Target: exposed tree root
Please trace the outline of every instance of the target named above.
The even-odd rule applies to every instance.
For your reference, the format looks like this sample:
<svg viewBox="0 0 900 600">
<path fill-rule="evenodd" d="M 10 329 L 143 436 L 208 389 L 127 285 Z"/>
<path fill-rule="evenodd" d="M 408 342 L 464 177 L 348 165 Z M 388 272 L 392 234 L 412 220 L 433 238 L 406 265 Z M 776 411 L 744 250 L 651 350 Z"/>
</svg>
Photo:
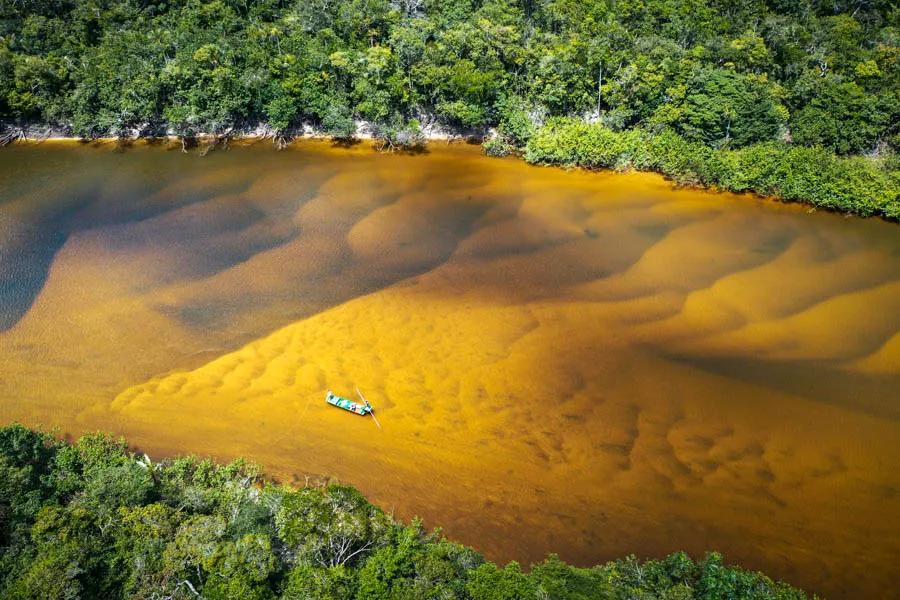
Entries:
<svg viewBox="0 0 900 600">
<path fill-rule="evenodd" d="M 24 128 L 11 128 L 10 130 L 0 133 L 0 147 L 19 141 L 25 141 L 27 138 Z"/>
</svg>

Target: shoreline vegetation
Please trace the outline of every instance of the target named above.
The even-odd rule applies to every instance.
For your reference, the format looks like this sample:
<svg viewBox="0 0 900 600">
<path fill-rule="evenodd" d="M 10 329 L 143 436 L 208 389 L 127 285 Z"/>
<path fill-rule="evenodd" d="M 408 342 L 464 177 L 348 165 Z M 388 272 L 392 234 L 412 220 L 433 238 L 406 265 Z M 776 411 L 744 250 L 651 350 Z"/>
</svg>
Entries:
<svg viewBox="0 0 900 600">
<path fill-rule="evenodd" d="M 852 214 L 900 220 L 900 17 L 892 2 L 681 0 L 310 0 L 168 0 L 30 0 L 0 5 L 0 144 L 47 132 L 85 139 L 176 136 L 186 146 L 205 133 L 219 144 L 238 134 L 253 132 L 282 146 L 299 133 L 318 133 L 340 140 L 369 135 L 381 150 L 414 149 L 434 136 L 477 136 L 490 156 L 517 154 L 536 164 L 657 171 L 679 183 L 751 192 Z"/>
<path fill-rule="evenodd" d="M 535 131 L 521 151 L 526 162 L 600 169 L 654 171 L 682 185 L 699 186 L 738 193 L 749 192 L 790 202 L 800 202 L 814 207 L 866 217 L 878 216 L 895 221 L 900 220 L 900 171 L 869 157 L 840 157 L 820 147 L 791 146 L 778 142 L 766 142 L 735 149 L 713 149 L 705 145 L 687 140 L 671 131 L 654 134 L 641 130 L 613 131 L 601 125 L 560 117 L 551 121 Z M 488 153 L 495 146 L 489 142 Z"/>
<path fill-rule="evenodd" d="M 371 141 L 378 151 L 420 151 L 433 141 L 480 143 L 485 154 L 498 157 L 518 156 L 530 164 L 625 172 L 632 170 L 658 173 L 679 185 L 711 190 L 754 194 L 787 202 L 796 202 L 819 209 L 865 217 L 879 216 L 888 221 L 900 222 L 900 171 L 878 160 L 866 157 L 840 157 L 822 148 L 793 147 L 777 142 L 758 144 L 736 150 L 717 150 L 685 140 L 672 131 L 654 134 L 639 130 L 615 132 L 599 124 L 568 118 L 558 118 L 534 129 L 524 144 L 517 144 L 493 130 L 487 133 L 438 129 L 416 132 L 404 138 L 385 140 L 362 123 L 352 137 L 339 138 L 311 127 L 285 135 L 278 135 L 266 126 L 224 134 L 199 133 L 188 138 L 169 133 L 156 136 L 78 137 L 56 132 L 44 136 L 32 127 L 5 143 L 37 143 L 52 141 L 128 143 L 141 140 L 164 140 L 180 144 L 183 152 L 194 146 L 203 146 L 202 154 L 233 141 L 272 141 L 280 150 L 301 139 L 319 139 L 341 144 L 351 144 L 358 141 Z"/>
<path fill-rule="evenodd" d="M 717 552 L 695 561 L 681 551 L 664 558 L 641 561 L 632 556 L 588 568 L 571 567 L 554 555 L 524 571 L 515 561 L 501 567 L 486 560 L 474 550 L 444 539 L 439 530 L 427 532 L 418 520 L 403 524 L 366 500 L 356 489 L 345 485 L 327 484 L 295 488 L 266 481 L 258 467 L 240 460 L 224 465 L 187 456 L 157 462 L 130 449 L 124 441 L 97 432 L 70 444 L 50 435 L 15 424 L 0 428 L 0 596 L 13 600 L 37 598 L 110 598 L 290 600 L 542 600 L 704 599 L 805 600 L 806 593 L 758 573 L 727 565 Z"/>
</svg>

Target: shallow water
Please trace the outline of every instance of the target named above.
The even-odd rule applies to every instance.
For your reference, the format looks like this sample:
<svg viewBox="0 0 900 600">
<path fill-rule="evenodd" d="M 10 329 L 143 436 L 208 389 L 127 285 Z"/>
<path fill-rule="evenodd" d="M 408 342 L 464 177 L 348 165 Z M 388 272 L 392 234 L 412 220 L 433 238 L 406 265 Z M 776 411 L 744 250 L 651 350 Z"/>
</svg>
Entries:
<svg viewBox="0 0 900 600">
<path fill-rule="evenodd" d="M 480 156 L 477 147 L 435 145 L 424 155 L 392 156 L 304 141 L 280 153 L 263 143 L 199 156 L 160 146 L 116 148 L 55 143 L 0 150 L 0 421 L 41 424 L 71 435 L 98 428 L 118 432 L 151 454 L 194 453 L 255 459 L 284 480 L 333 477 L 353 484 L 400 518 L 415 515 L 497 560 L 535 561 L 552 551 L 580 565 L 623 555 L 658 556 L 677 549 L 723 551 L 729 559 L 834 598 L 882 597 L 895 586 L 900 554 L 900 230 L 895 224 L 807 212 L 804 208 L 732 195 L 676 189 L 657 175 L 569 173 Z M 356 385 L 373 401 L 383 427 L 324 405 L 325 389 L 351 396 Z"/>
</svg>

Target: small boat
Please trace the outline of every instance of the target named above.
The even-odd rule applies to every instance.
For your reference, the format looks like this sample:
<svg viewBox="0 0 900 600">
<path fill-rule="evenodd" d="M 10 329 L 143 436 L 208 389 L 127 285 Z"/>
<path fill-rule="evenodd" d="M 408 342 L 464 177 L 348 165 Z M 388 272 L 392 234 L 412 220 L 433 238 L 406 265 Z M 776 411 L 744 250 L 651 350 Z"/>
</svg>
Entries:
<svg viewBox="0 0 900 600">
<path fill-rule="evenodd" d="M 369 403 L 363 399 L 363 403 L 356 402 L 340 396 L 335 395 L 330 389 L 324 397 L 327 403 L 337 407 L 354 413 L 361 416 L 366 416 L 373 413 L 373 409 Z"/>
</svg>

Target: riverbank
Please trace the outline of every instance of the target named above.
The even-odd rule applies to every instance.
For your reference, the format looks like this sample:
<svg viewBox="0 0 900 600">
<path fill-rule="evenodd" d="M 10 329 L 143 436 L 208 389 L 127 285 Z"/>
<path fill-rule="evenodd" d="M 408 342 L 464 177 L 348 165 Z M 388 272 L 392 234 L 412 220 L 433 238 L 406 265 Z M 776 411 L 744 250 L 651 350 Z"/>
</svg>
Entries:
<svg viewBox="0 0 900 600">
<path fill-rule="evenodd" d="M 224 465 L 192 458 L 169 458 L 158 461 L 130 449 L 125 441 L 98 432 L 70 444 L 15 424 L 0 429 L 0 506 L 9 517 L 0 522 L 4 550 L 0 556 L 0 595 L 12 599 L 39 597 L 141 597 L 152 592 L 170 597 L 239 598 L 335 598 L 365 600 L 385 598 L 454 598 L 460 600 L 488 600 L 544 597 L 600 600 L 615 596 L 685 597 L 692 594 L 713 600 L 751 597 L 762 600 L 804 600 L 805 593 L 759 573 L 727 565 L 721 555 L 713 552 L 696 561 L 681 551 L 662 559 L 638 560 L 632 556 L 589 568 L 574 568 L 553 555 L 525 572 L 514 562 L 502 567 L 487 561 L 476 551 L 445 539 L 439 531 L 427 532 L 418 520 L 398 522 L 350 486 L 331 483 L 302 487 L 279 486 L 264 478 L 259 468 L 240 460 Z"/>
<path fill-rule="evenodd" d="M 220 139 L 257 141 L 282 139 L 288 142 L 305 139 L 321 139 L 345 142 L 377 140 L 384 137 L 383 128 L 372 122 L 364 120 L 355 120 L 351 132 L 341 138 L 309 122 L 283 129 L 276 129 L 264 123 L 240 127 L 232 127 L 220 132 L 197 131 L 189 135 L 180 134 L 171 129 L 142 127 L 126 130 L 122 135 L 114 136 L 103 134 L 92 137 L 74 136 L 71 128 L 36 124 L 19 125 L 0 122 L 0 147 L 5 142 L 39 143 L 45 141 L 114 142 L 133 142 L 141 140 L 167 140 L 180 142 L 185 139 L 201 141 L 212 141 Z M 449 128 L 433 120 L 423 124 L 416 123 L 412 129 L 415 139 L 422 142 L 435 141 L 470 140 L 480 142 L 494 135 L 494 130 L 490 128 Z"/>
<path fill-rule="evenodd" d="M 879 160 L 862 156 L 840 157 L 822 148 L 795 146 L 780 142 L 766 142 L 735 149 L 714 149 L 704 144 L 689 141 L 670 130 L 654 133 L 638 129 L 618 131 L 577 119 L 562 118 L 550 120 L 531 134 L 520 150 L 529 163 L 601 169 L 652 171 L 683 184 L 739 193 L 749 192 L 790 202 L 798 202 L 822 209 L 865 217 L 877 216 L 894 221 L 900 220 L 900 171 L 893 156 Z"/>
<path fill-rule="evenodd" d="M 228 131 L 221 134 L 201 133 L 188 137 L 167 133 L 154 136 L 135 135 L 119 137 L 78 138 L 62 130 L 44 129 L 45 135 L 39 135 L 40 128 L 33 126 L 21 131 L 15 143 L 41 143 L 46 141 L 131 144 L 140 141 L 151 143 L 164 141 L 185 151 L 196 146 L 203 153 L 233 143 L 256 143 L 270 141 L 281 149 L 298 140 L 324 140 L 347 145 L 370 141 L 378 151 L 422 152 L 430 142 L 464 142 L 482 145 L 486 154 L 494 156 L 518 155 L 529 163 L 591 170 L 642 171 L 659 173 L 681 186 L 741 193 L 749 192 L 761 197 L 804 204 L 814 208 L 863 217 L 878 217 L 895 222 L 900 221 L 900 171 L 896 166 L 897 158 L 839 157 L 821 148 L 792 146 L 779 142 L 758 144 L 735 150 L 715 150 L 705 145 L 687 141 L 671 131 L 654 134 L 640 130 L 612 131 L 600 125 L 576 119 L 553 119 L 529 133 L 526 138 L 513 141 L 497 130 L 455 130 L 437 125 L 430 125 L 386 136 L 374 125 L 364 121 L 356 122 L 356 133 L 348 138 L 336 138 L 308 124 L 286 133 L 277 133 L 265 125 Z"/>
</svg>

